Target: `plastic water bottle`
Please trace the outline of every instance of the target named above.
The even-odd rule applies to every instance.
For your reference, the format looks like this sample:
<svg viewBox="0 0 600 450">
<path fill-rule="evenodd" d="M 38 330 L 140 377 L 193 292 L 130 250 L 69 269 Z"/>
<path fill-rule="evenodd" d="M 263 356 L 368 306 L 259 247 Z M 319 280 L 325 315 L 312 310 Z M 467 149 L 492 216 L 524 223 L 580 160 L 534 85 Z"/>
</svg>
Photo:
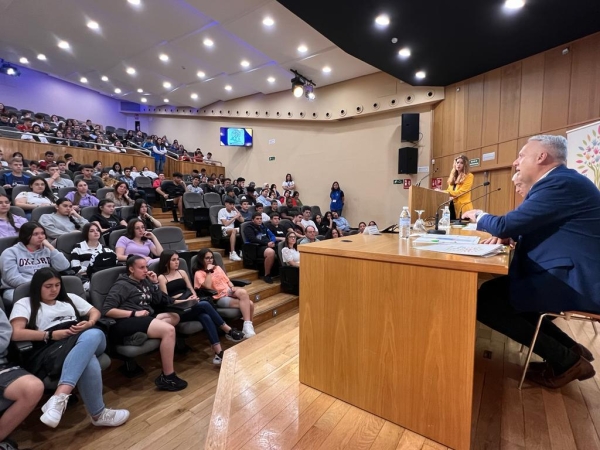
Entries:
<svg viewBox="0 0 600 450">
<path fill-rule="evenodd" d="M 450 228 L 450 215 L 449 206 L 446 205 L 443 210 L 442 217 L 439 222 L 438 227 L 441 230 L 449 230 Z"/>
<path fill-rule="evenodd" d="M 399 238 L 409 238 L 410 234 L 410 229 L 411 219 L 409 210 L 407 206 L 404 206 L 400 215 L 399 220 Z"/>
</svg>

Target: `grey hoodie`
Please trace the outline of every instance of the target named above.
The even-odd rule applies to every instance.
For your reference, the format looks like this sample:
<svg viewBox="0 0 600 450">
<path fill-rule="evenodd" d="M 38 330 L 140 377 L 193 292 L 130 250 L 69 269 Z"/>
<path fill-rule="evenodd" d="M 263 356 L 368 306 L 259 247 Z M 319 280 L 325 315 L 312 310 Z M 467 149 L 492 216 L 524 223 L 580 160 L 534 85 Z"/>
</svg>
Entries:
<svg viewBox="0 0 600 450">
<path fill-rule="evenodd" d="M 5 364 L 9 361 L 7 360 L 8 348 L 10 343 L 12 332 L 12 328 L 6 315 L 2 309 L 0 309 L 0 364 Z"/>
<path fill-rule="evenodd" d="M 69 268 L 70 264 L 66 257 L 59 251 L 55 249 L 51 251 L 45 247 L 32 252 L 28 250 L 25 245 L 20 242 L 5 250 L 0 257 L 0 265 L 2 288 L 7 289 L 2 296 L 7 300 L 12 301 L 14 289 L 22 284 L 30 282 L 35 272 L 40 269 L 46 267 L 52 267 L 58 271 L 62 271 Z"/>
<path fill-rule="evenodd" d="M 39 222 L 44 228 L 48 237 L 56 240 L 60 235 L 76 231 L 75 225 L 68 216 L 63 216 L 56 213 L 51 214 L 45 214 L 41 215 Z M 89 222 L 82 217 L 78 219 L 73 216 L 73 220 L 81 227 Z"/>
</svg>

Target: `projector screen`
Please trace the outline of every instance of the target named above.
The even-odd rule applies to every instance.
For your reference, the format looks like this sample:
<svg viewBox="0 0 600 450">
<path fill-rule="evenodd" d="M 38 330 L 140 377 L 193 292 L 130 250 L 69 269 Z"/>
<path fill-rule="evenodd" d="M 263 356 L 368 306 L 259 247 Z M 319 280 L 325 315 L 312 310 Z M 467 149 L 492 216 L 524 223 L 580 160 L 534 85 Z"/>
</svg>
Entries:
<svg viewBox="0 0 600 450">
<path fill-rule="evenodd" d="M 251 147 L 253 144 L 253 130 L 250 128 L 238 128 L 220 127 L 220 146 L 230 146 Z"/>
</svg>

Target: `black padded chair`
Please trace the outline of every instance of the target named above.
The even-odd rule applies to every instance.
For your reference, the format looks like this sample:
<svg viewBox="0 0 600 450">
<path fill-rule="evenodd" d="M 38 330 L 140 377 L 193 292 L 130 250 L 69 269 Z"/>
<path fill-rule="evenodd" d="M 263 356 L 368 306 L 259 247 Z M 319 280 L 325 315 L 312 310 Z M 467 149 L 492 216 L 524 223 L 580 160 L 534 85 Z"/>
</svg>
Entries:
<svg viewBox="0 0 600 450">
<path fill-rule="evenodd" d="M 155 202 L 157 197 L 155 189 L 152 185 L 152 179 L 148 177 L 139 176 L 134 179 L 134 186 L 139 189 L 145 192 L 147 201 L 151 204 Z"/>
<path fill-rule="evenodd" d="M 322 216 L 322 214 L 319 206 L 311 206 L 311 214 L 313 218 L 317 214 Z"/>
<path fill-rule="evenodd" d="M 12 188 L 12 203 L 14 203 L 17 196 L 22 192 L 30 192 L 31 190 L 28 185 L 17 185 Z"/>
<path fill-rule="evenodd" d="M 114 192 L 114 188 L 110 187 L 103 187 L 105 188 L 101 188 L 96 192 L 96 196 L 99 201 L 103 200 L 109 192 Z"/>
<path fill-rule="evenodd" d="M 81 209 L 80 215 L 87 220 L 90 221 L 92 216 L 98 212 L 98 208 L 95 206 L 88 206 L 90 207 L 85 207 Z"/>
<path fill-rule="evenodd" d="M 211 208 L 213 206 L 218 205 L 222 207 L 223 207 L 223 204 L 221 200 L 221 196 L 219 194 L 213 193 L 208 193 L 204 194 L 204 203 L 207 208 Z"/>
<path fill-rule="evenodd" d="M 12 206 L 10 207 L 10 211 L 13 215 L 17 215 L 26 218 L 26 216 L 25 211 L 21 208 L 16 206 Z"/>
<path fill-rule="evenodd" d="M 58 237 L 55 244 L 55 248 L 63 253 L 70 261 L 70 256 L 72 251 L 76 245 L 84 240 L 83 235 L 81 231 L 74 231 L 72 232 L 63 234 Z"/>
<path fill-rule="evenodd" d="M 243 263 L 244 267 L 250 269 L 258 270 L 261 276 L 264 275 L 264 256 L 258 252 L 261 246 L 261 245 L 254 243 L 249 243 L 246 234 L 247 228 L 253 223 L 248 221 L 240 224 L 240 233 L 242 241 Z M 274 275 L 277 266 L 274 264 L 271 275 Z"/>
<path fill-rule="evenodd" d="M 123 206 L 125 207 L 121 207 L 120 210 L 121 218 L 126 221 L 128 220 L 126 219 L 134 214 L 134 206 Z"/>
<path fill-rule="evenodd" d="M 119 230 L 115 230 L 110 233 L 108 247 L 114 251 L 115 251 L 115 248 L 116 244 L 120 237 L 125 236 L 127 230 L 125 229 L 117 229 Z"/>
<path fill-rule="evenodd" d="M 195 230 L 197 236 L 200 236 L 202 230 L 210 228 L 209 208 L 205 206 L 204 199 L 204 195 L 195 193 L 186 192 L 183 196 L 183 220 L 186 227 Z"/>
<path fill-rule="evenodd" d="M 230 248 L 229 241 L 229 237 L 223 235 L 223 225 L 219 222 L 218 217 L 219 211 L 225 206 L 219 205 L 212 205 L 209 210 L 209 215 L 211 223 L 209 230 L 211 238 L 211 245 L 216 248 L 224 248 L 229 252 Z M 242 240 L 240 235 L 238 234 L 236 241 L 236 251 L 242 248 Z"/>
<path fill-rule="evenodd" d="M 280 276 L 281 288 L 283 292 L 295 295 L 299 295 L 299 268 L 291 266 L 284 265 L 282 255 L 282 251 L 285 245 L 285 241 L 279 241 L 277 247 L 277 253 L 279 261 L 279 272 Z"/>
<path fill-rule="evenodd" d="M 142 368 L 134 361 L 136 357 L 152 352 L 160 347 L 160 339 L 149 339 L 139 346 L 124 345 L 120 343 L 110 342 L 111 353 L 124 361 L 124 365 L 120 369 L 124 375 L 131 378 L 144 372 Z M 126 273 L 126 269 L 123 265 L 118 267 L 105 269 L 94 274 L 92 281 L 90 283 L 90 298 L 92 305 L 101 310 L 105 299 L 120 275 Z"/>
<path fill-rule="evenodd" d="M 45 214 L 52 214 L 56 212 L 56 207 L 52 205 L 48 205 L 50 206 L 39 206 L 35 208 L 31 211 L 31 221 L 34 221 L 39 222 L 41 216 Z"/>
<path fill-rule="evenodd" d="M 157 238 L 164 250 L 175 250 L 179 255 L 188 265 L 191 264 L 191 257 L 198 252 L 189 252 L 182 230 L 178 227 L 166 226 L 152 230 L 152 232 Z"/>
</svg>

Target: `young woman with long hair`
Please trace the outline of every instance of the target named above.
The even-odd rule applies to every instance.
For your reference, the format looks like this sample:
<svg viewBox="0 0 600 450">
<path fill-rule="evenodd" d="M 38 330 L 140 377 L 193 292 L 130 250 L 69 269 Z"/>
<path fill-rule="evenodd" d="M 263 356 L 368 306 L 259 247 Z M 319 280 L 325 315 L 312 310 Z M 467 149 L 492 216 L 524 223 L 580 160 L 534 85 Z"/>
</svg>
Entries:
<svg viewBox="0 0 600 450">
<path fill-rule="evenodd" d="M 154 234 L 146 230 L 144 222 L 138 219 L 133 219 L 127 224 L 126 235 L 119 238 L 115 246 L 118 261 L 126 261 L 129 255 L 137 255 L 145 258 L 148 264 L 158 261 L 158 257 L 162 254 L 163 249 L 160 243 Z"/>
<path fill-rule="evenodd" d="M 289 172 L 286 176 L 285 180 L 282 184 L 282 187 L 284 191 L 294 191 L 295 189 L 295 184 L 293 180 L 292 176 Z"/>
<path fill-rule="evenodd" d="M 11 203 L 9 198 L 5 194 L 0 194 L 0 238 L 5 237 L 13 237 L 18 235 L 20 227 L 27 222 L 26 218 L 12 214 L 10 210 Z"/>
<path fill-rule="evenodd" d="M 473 209 L 471 201 L 471 193 L 467 193 L 473 185 L 474 175 L 469 172 L 469 161 L 466 156 L 462 155 L 455 158 L 452 169 L 448 178 L 448 188 L 443 191 L 449 194 L 452 201 L 450 206 L 451 220 L 458 219 L 457 214 Z"/>
<path fill-rule="evenodd" d="M 287 233 L 284 246 L 282 250 L 282 257 L 284 265 L 296 267 L 300 267 L 300 255 L 297 249 L 297 238 L 296 234 L 292 231 Z"/>
<path fill-rule="evenodd" d="M 128 224 L 132 219 L 138 219 L 142 221 L 148 231 L 161 227 L 161 223 L 156 219 L 149 214 L 149 207 L 146 200 L 142 199 L 137 199 L 133 206 L 133 214 L 126 219 Z"/>
<path fill-rule="evenodd" d="M 68 193 L 65 197 L 71 201 L 73 205 L 73 209 L 78 212 L 80 212 L 82 208 L 86 207 L 95 206 L 97 207 L 99 203 L 98 199 L 90 194 L 88 189 L 88 185 L 86 181 L 81 179 L 76 182 L 76 191 L 72 191 Z"/>
<path fill-rule="evenodd" d="M 128 186 L 126 182 L 122 181 L 119 181 L 114 184 L 114 191 L 107 193 L 105 198 L 113 201 L 116 207 L 130 206 L 134 204 L 134 200 L 129 197 L 128 192 Z"/>
<path fill-rule="evenodd" d="M 88 273 L 88 268 L 97 255 L 101 253 L 115 253 L 107 246 L 102 245 L 100 241 L 102 234 L 99 225 L 95 223 L 88 223 L 83 226 L 82 231 L 83 241 L 77 243 L 71 252 L 71 268 L 77 272 L 77 276 L 81 278 L 84 283 L 84 288 L 87 292 L 89 288 L 90 273 Z"/>
<path fill-rule="evenodd" d="M 342 216 L 342 212 L 344 205 L 345 200 L 344 193 L 340 188 L 338 181 L 334 181 L 331 188 L 330 195 L 330 208 L 331 212 L 337 211 L 340 216 Z"/>
<path fill-rule="evenodd" d="M 101 369 L 97 357 L 103 353 L 106 347 L 106 339 L 103 331 L 94 327 L 101 313 L 85 300 L 74 294 L 67 293 L 58 272 L 52 268 L 42 268 L 32 277 L 29 297 L 21 299 L 14 304 L 10 318 L 13 329 L 12 339 L 16 341 L 33 341 L 36 349 L 26 365 L 36 375 L 42 378 L 47 375 L 46 364 L 38 364 L 44 358 L 44 354 L 52 350 L 60 343 L 64 347 L 70 349 L 64 358 L 56 391 L 42 407 L 43 414 L 40 419 L 44 424 L 54 428 L 58 425 L 66 409 L 69 398 L 76 385 L 91 418 L 92 424 L 99 426 L 120 426 L 128 420 L 130 412 L 124 409 L 116 410 L 106 408 L 102 396 L 102 378 Z"/>
<path fill-rule="evenodd" d="M 28 185 L 32 191 L 24 191 L 18 194 L 15 200 L 15 205 L 23 209 L 30 219 L 31 211 L 39 206 L 46 206 L 54 204 L 55 200 L 55 197 L 44 178 L 38 176 L 34 176 L 30 178 Z"/>
<path fill-rule="evenodd" d="M 113 231 L 117 229 L 124 229 L 128 224 L 123 220 L 117 217 L 114 213 L 115 205 L 113 201 L 108 199 L 104 199 L 99 202 L 96 213 L 91 217 L 90 222 L 96 222 L 100 227 L 103 234 L 108 235 Z"/>
</svg>

